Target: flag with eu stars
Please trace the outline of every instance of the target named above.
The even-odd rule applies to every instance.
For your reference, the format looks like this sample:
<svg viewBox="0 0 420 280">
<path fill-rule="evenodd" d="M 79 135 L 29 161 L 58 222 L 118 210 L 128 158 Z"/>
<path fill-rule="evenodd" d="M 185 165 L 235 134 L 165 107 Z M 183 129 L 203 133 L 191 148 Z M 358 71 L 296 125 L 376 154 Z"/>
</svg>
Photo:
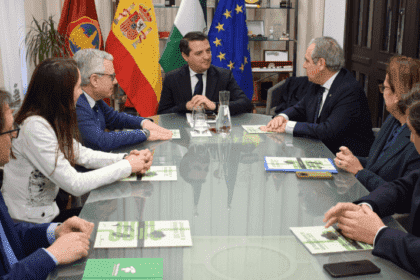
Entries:
<svg viewBox="0 0 420 280">
<path fill-rule="evenodd" d="M 253 91 L 253 80 L 252 76 L 250 55 L 248 47 L 248 31 L 246 23 L 246 12 L 244 0 L 220 0 L 217 6 L 216 10 L 208 35 L 209 41 L 211 46 L 212 58 L 212 64 L 216 66 L 228 69 L 232 71 L 236 81 L 240 87 L 245 93 L 249 99 L 252 99 Z"/>
</svg>

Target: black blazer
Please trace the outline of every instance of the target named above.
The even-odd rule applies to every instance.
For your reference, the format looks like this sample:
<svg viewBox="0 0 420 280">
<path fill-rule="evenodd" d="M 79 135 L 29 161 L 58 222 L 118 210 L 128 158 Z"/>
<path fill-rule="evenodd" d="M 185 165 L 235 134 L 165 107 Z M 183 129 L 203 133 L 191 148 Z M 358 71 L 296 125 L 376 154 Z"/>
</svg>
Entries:
<svg viewBox="0 0 420 280">
<path fill-rule="evenodd" d="M 397 213 L 410 213 L 410 223 L 412 227 L 412 234 L 403 232 L 389 227 L 381 230 L 376 237 L 374 249 L 372 250 L 373 255 L 381 257 L 391 261 L 404 269 L 409 271 L 415 275 L 420 276 L 420 185 L 420 168 L 406 176 L 389 183 L 383 184 L 367 196 L 362 198 L 354 203 L 366 202 L 370 204 L 375 212 L 382 218 Z"/>
<path fill-rule="evenodd" d="M 242 113 L 248 113 L 252 112 L 252 106 L 251 102 L 237 84 L 231 71 L 226 69 L 211 65 L 207 72 L 207 79 L 205 96 L 210 100 L 216 103 L 216 107 L 219 100 L 219 91 L 226 90 L 230 91 L 230 100 L 229 104 L 230 114 L 234 115 Z M 175 113 L 183 113 L 187 112 L 186 107 L 186 103 L 192 99 L 191 80 L 190 78 L 189 65 L 184 66 L 167 73 L 163 83 L 163 87 L 159 104 L 158 114 Z"/>
<path fill-rule="evenodd" d="M 320 86 L 312 83 L 307 89 L 305 96 L 295 105 L 281 112 L 285 114 L 293 121 L 297 121 L 293 134 L 295 136 L 308 137 L 322 140 L 325 145 L 334 153 L 338 152 L 340 146 L 347 146 L 356 156 L 367 156 L 374 140 L 374 136 L 372 130 L 371 117 L 366 95 L 363 89 L 359 83 L 349 71 L 343 68 L 336 77 L 330 89 L 327 97 L 322 108 L 318 123 L 313 123 L 317 101 L 317 91 Z"/>
<path fill-rule="evenodd" d="M 400 122 L 391 115 L 389 115 L 382 127 L 377 137 L 374 142 L 367 158 L 363 157 L 358 157 L 364 169 L 358 172 L 356 176 L 359 181 L 370 191 L 372 191 L 384 183 L 395 180 L 408 174 L 412 171 L 420 168 L 420 156 L 413 143 L 410 142 L 410 137 L 411 133 L 408 127 L 405 126 L 393 144 L 386 150 L 382 156 L 378 159 L 395 124 L 400 124 Z"/>
</svg>

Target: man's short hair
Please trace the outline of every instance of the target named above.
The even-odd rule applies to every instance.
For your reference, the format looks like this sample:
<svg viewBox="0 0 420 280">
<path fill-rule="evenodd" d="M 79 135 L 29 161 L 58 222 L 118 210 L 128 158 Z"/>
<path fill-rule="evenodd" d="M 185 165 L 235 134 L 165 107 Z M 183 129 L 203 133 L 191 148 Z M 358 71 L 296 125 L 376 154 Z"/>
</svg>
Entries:
<svg viewBox="0 0 420 280">
<path fill-rule="evenodd" d="M 113 61 L 113 56 L 107 52 L 95 49 L 81 49 L 72 57 L 77 63 L 77 65 L 81 73 L 81 86 L 87 86 L 90 82 L 90 76 L 95 73 L 104 73 L 105 69 L 104 64 L 104 59 L 108 60 Z"/>
<path fill-rule="evenodd" d="M 208 40 L 208 37 L 204 33 L 195 31 L 196 32 L 190 32 L 185 35 L 181 40 L 179 45 L 181 53 L 185 53 L 188 57 L 191 50 L 189 46 L 189 42 L 192 41 L 201 41 Z"/>
<path fill-rule="evenodd" d="M 311 57 L 314 63 L 318 62 L 319 58 L 324 58 L 325 60 L 327 69 L 334 72 L 338 71 L 344 67 L 344 54 L 343 50 L 336 40 L 330 37 L 319 37 L 311 40 L 309 45 L 315 43 L 315 47 L 312 53 Z"/>
</svg>

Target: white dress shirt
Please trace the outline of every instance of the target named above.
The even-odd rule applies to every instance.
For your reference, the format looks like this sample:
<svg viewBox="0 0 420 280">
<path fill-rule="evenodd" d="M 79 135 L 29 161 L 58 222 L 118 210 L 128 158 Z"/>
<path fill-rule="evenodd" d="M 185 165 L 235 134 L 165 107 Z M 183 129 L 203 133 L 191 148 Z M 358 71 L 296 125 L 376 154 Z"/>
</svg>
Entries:
<svg viewBox="0 0 420 280">
<path fill-rule="evenodd" d="M 318 114 L 318 118 L 322 110 L 323 106 L 328 95 L 330 89 L 335 79 L 339 72 L 338 70 L 337 72 L 321 86 L 325 88 L 322 98 L 319 111 Z M 285 132 L 289 134 L 293 134 L 293 131 L 295 126 L 297 122 L 295 121 L 289 121 L 289 119 L 287 115 L 285 114 L 279 114 L 279 116 L 283 116 L 288 121 L 286 125 Z"/>
<path fill-rule="evenodd" d="M 194 95 L 194 91 L 195 87 L 198 82 L 198 78 L 197 78 L 196 74 L 199 74 L 195 72 L 189 67 L 190 73 L 191 83 L 192 95 Z M 207 72 L 209 70 L 206 70 L 206 71 L 201 74 L 203 74 L 202 78 L 203 82 L 203 90 L 202 95 L 205 96 L 206 94 L 206 90 Z"/>
</svg>

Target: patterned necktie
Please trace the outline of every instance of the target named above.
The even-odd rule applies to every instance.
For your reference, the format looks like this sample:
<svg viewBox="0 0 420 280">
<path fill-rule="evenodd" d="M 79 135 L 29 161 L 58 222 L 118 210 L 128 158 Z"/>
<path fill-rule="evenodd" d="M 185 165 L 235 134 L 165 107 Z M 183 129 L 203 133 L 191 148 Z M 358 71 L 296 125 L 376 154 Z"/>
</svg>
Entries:
<svg viewBox="0 0 420 280">
<path fill-rule="evenodd" d="M 198 81 L 196 85 L 194 91 L 194 95 L 192 96 L 198 95 L 202 95 L 203 87 L 203 82 L 202 78 L 203 74 L 196 74 L 196 76 L 198 79 Z"/>
<path fill-rule="evenodd" d="M 0 221 L 0 237 L 4 250 L 6 254 L 7 259 L 11 267 L 14 264 L 18 262 L 18 261 L 13 251 L 5 233 L 2 225 Z"/>
<path fill-rule="evenodd" d="M 325 88 L 321 86 L 318 91 L 317 102 L 316 111 L 315 109 L 315 114 L 314 118 L 313 123 L 317 123 L 318 116 L 320 112 L 320 110 L 323 94 L 325 90 Z"/>
</svg>

